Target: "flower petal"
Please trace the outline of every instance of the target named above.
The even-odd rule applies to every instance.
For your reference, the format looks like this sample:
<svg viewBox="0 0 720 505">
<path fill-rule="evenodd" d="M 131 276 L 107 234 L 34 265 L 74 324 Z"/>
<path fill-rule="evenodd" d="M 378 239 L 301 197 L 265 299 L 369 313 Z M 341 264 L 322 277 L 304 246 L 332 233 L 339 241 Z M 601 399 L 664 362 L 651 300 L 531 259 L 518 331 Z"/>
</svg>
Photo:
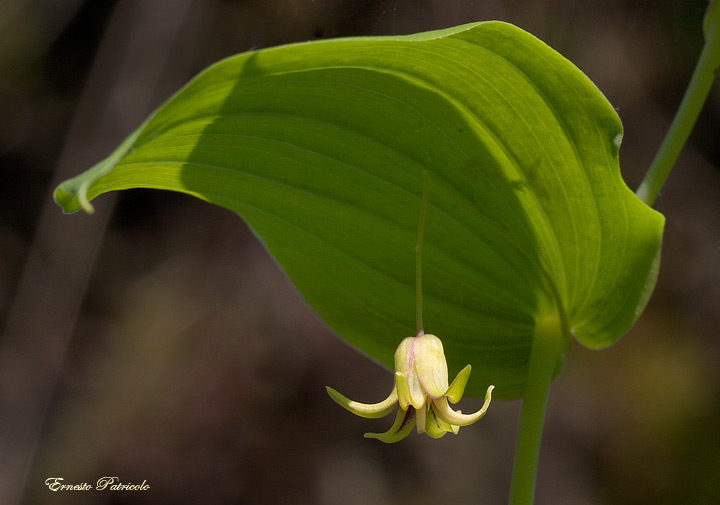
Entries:
<svg viewBox="0 0 720 505">
<path fill-rule="evenodd" d="M 407 337 L 400 342 L 394 356 L 395 366 L 395 371 L 404 375 L 407 380 L 409 388 L 409 396 L 411 403 L 416 409 L 420 409 L 424 403 L 425 395 L 418 379 L 414 365 L 415 361 L 415 348 L 418 337 Z"/>
<path fill-rule="evenodd" d="M 347 398 L 333 389 L 326 386 L 326 389 L 330 397 L 337 403 L 349 411 L 361 417 L 368 418 L 379 418 L 388 415 L 393 409 L 398 400 L 397 389 L 395 386 L 389 396 L 381 402 L 373 404 L 366 404 L 353 401 Z"/>
<path fill-rule="evenodd" d="M 422 394 L 413 396 L 410 384 L 409 384 L 408 379 L 402 372 L 395 372 L 396 380 L 396 388 L 401 409 L 406 409 L 411 405 L 417 410 L 422 409 L 425 403 L 425 399 Z"/>
<path fill-rule="evenodd" d="M 411 375 L 413 367 L 415 337 L 407 337 L 401 341 L 396 350 L 394 355 L 395 367 L 395 371 L 404 374 L 406 378 Z"/>
<path fill-rule="evenodd" d="M 455 425 L 452 425 L 444 421 L 437 416 L 437 412 L 436 411 L 435 412 L 434 407 L 430 409 L 433 410 L 433 414 L 435 417 L 439 426 L 444 429 L 448 432 L 452 432 L 453 434 L 457 434 L 459 431 L 459 426 Z"/>
<path fill-rule="evenodd" d="M 399 409 L 395 422 L 387 432 L 383 433 L 365 433 L 363 437 L 377 439 L 385 443 L 393 443 L 401 440 L 408 436 L 416 422 L 415 409 L 411 407 L 407 410 Z"/>
<path fill-rule="evenodd" d="M 439 419 L 434 411 L 432 404 L 431 404 L 426 417 L 425 431 L 427 435 L 433 438 L 440 438 L 449 432 L 457 433 L 458 428 L 451 425 Z"/>
<path fill-rule="evenodd" d="M 427 395 L 434 399 L 440 398 L 445 395 L 448 389 L 448 373 L 447 364 L 442 343 L 440 339 L 436 336 L 431 334 L 424 334 L 416 338 L 414 353 L 414 365 L 420 384 Z"/>
<path fill-rule="evenodd" d="M 484 403 L 481 409 L 473 414 L 463 414 L 459 411 L 454 411 L 449 405 L 446 398 L 439 399 L 433 401 L 433 406 L 439 418 L 452 425 L 461 426 L 466 426 L 471 424 L 483 417 L 491 401 L 491 394 L 494 386 L 490 385 L 487 390 Z"/>
<path fill-rule="evenodd" d="M 463 394 L 471 372 L 472 367 L 469 364 L 459 372 L 447 391 L 446 395 L 449 401 L 454 404 L 460 400 Z"/>
</svg>

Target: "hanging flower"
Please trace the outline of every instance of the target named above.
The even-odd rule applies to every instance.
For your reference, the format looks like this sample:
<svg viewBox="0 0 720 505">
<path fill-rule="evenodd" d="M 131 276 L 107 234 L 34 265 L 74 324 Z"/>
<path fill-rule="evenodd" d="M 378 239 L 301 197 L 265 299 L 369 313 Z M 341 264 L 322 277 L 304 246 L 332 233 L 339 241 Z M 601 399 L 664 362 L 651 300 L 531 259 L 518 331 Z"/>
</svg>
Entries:
<svg viewBox="0 0 720 505">
<path fill-rule="evenodd" d="M 462 396 L 471 371 L 471 365 L 467 365 L 456 377 L 452 384 L 448 386 L 448 369 L 441 340 L 433 334 L 422 334 L 415 337 L 407 337 L 400 344 L 395 353 L 395 382 L 391 393 L 384 401 L 374 404 L 365 404 L 352 401 L 327 386 L 328 395 L 337 403 L 356 415 L 367 418 L 379 418 L 388 415 L 397 403 L 399 407 L 396 419 L 391 428 L 385 433 L 365 433 L 365 438 L 375 438 L 387 443 L 396 442 L 406 437 L 416 425 L 418 433 L 425 433 L 434 438 L 439 438 L 449 432 L 457 433 L 460 426 L 468 426 L 483 417 L 491 401 L 492 384 L 487 390 L 484 403 L 481 409 L 473 414 L 464 414 L 451 408 L 448 402 L 457 403 Z"/>
</svg>

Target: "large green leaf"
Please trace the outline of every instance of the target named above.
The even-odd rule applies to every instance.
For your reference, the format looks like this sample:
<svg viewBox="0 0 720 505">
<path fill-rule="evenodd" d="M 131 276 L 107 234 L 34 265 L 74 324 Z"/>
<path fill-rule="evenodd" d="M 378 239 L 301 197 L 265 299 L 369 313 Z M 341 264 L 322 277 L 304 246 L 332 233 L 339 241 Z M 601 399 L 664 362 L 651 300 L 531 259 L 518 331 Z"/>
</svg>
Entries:
<svg viewBox="0 0 720 505">
<path fill-rule="evenodd" d="M 331 328 L 357 348 L 390 367 L 399 340 L 414 333 L 414 249 L 424 168 L 431 174 L 430 199 L 424 243 L 425 329 L 442 337 L 452 374 L 469 362 L 474 368 L 467 394 L 481 396 L 490 382 L 505 399 L 521 395 L 538 307 L 556 306 L 569 333 L 590 348 L 609 346 L 629 329 L 646 303 L 655 281 L 664 218 L 638 200 L 622 181 L 617 163 L 622 126 L 613 108 L 588 79 L 568 61 L 528 33 L 505 23 L 486 22 L 404 37 L 359 38 L 300 44 L 242 54 L 222 61 L 202 73 L 152 115 L 108 159 L 56 189 L 56 199 L 68 213 L 90 205 L 88 201 L 106 191 L 140 187 L 182 191 L 237 212 L 258 235 L 303 296 Z"/>
</svg>

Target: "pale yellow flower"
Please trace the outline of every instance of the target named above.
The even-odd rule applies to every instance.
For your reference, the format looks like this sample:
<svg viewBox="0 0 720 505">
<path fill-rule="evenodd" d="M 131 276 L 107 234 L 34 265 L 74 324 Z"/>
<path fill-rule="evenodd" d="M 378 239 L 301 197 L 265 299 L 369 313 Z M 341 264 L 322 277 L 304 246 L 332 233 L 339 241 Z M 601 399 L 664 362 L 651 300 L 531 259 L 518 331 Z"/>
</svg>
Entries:
<svg viewBox="0 0 720 505">
<path fill-rule="evenodd" d="M 488 387 L 482 408 L 473 414 L 464 414 L 451 408 L 448 402 L 457 403 L 462 396 L 471 371 L 471 365 L 467 365 L 456 377 L 452 384 L 448 386 L 448 369 L 441 340 L 433 334 L 422 334 L 415 337 L 404 338 L 395 352 L 395 383 L 389 396 L 381 402 L 374 404 L 364 404 L 350 400 L 331 388 L 327 388 L 328 393 L 334 401 L 356 415 L 367 418 L 379 418 L 388 415 L 397 403 L 399 407 L 396 419 L 392 427 L 385 433 L 366 433 L 365 438 L 375 438 L 387 443 L 396 442 L 406 437 L 416 425 L 418 433 L 425 433 L 434 438 L 438 438 L 449 432 L 457 433 L 460 426 L 468 426 L 483 417 L 491 401 L 492 385 Z"/>
</svg>

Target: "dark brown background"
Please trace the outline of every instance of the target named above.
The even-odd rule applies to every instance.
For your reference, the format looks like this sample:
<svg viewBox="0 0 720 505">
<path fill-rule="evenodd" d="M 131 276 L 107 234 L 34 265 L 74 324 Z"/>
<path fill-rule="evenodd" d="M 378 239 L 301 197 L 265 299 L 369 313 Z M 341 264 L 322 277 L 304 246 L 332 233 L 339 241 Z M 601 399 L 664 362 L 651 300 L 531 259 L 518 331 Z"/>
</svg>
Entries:
<svg viewBox="0 0 720 505">
<path fill-rule="evenodd" d="M 700 27 L 705 0 L 395 0 L 60 0 L 0 2 L 0 442 L 0 502 L 47 504 L 357 504 L 504 503 L 508 489 L 519 402 L 495 402 L 482 422 L 437 442 L 416 435 L 392 447 L 361 438 L 364 431 L 382 431 L 391 421 L 360 420 L 331 403 L 323 388 L 328 383 L 357 400 L 380 401 L 391 387 L 391 375 L 334 337 L 303 303 L 240 218 L 183 195 L 135 190 L 100 199 L 96 216 L 64 216 L 51 200 L 51 190 L 60 179 L 75 175 L 102 158 L 154 108 L 203 67 L 229 54 L 290 42 L 350 35 L 403 34 L 489 19 L 510 21 L 543 39 L 585 71 L 618 109 L 626 128 L 621 160 L 625 178 L 634 189 L 658 146 L 679 101 L 702 42 Z M 720 502 L 720 173 L 720 93 L 717 84 L 695 131 L 656 207 L 668 218 L 659 285 L 645 314 L 628 336 L 607 351 L 592 352 L 574 345 L 551 395 L 538 484 L 537 504 L 707 504 Z M 67 483 L 93 482 L 111 474 L 125 482 L 150 484 L 150 491 L 52 493 L 42 484 L 47 477 L 63 477 Z M 479 402 L 468 399 L 462 408 L 475 408 Z"/>
</svg>

